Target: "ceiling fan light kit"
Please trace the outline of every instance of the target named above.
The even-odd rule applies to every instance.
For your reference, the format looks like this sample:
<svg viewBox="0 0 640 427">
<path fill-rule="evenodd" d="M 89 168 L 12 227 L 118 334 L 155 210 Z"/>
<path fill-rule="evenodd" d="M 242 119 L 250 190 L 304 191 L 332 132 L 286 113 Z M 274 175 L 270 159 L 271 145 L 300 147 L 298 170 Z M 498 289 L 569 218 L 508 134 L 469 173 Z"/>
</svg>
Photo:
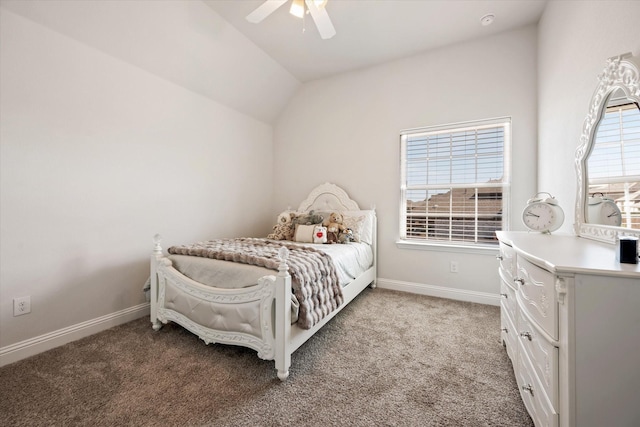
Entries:
<svg viewBox="0 0 640 427">
<path fill-rule="evenodd" d="M 290 9 L 290 14 L 294 16 L 299 18 L 303 18 L 305 10 L 304 1 L 305 0 L 293 0 Z"/>
<path fill-rule="evenodd" d="M 291 0 L 292 2 L 289 12 L 296 17 L 303 18 L 305 11 L 305 7 L 311 15 L 322 39 L 328 39 L 334 36 L 336 32 L 325 8 L 328 0 Z M 289 0 L 267 0 L 261 5 L 246 17 L 247 21 L 254 23 L 259 23 L 288 1 Z"/>
</svg>

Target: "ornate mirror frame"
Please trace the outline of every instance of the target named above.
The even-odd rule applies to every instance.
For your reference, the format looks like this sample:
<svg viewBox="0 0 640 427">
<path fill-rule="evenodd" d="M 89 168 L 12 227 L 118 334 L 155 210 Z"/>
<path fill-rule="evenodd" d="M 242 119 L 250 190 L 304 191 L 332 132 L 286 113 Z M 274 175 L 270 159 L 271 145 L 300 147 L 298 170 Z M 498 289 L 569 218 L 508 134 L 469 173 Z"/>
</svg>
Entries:
<svg viewBox="0 0 640 427">
<path fill-rule="evenodd" d="M 618 235 L 640 236 L 640 230 L 626 228 L 587 223 L 586 219 L 588 183 L 587 168 L 587 161 L 593 145 L 600 120 L 604 113 L 608 100 L 612 93 L 619 89 L 623 91 L 628 99 L 640 104 L 640 60 L 629 53 L 609 58 L 603 73 L 598 76 L 599 84 L 591 99 L 588 114 L 585 119 L 579 147 L 576 151 L 577 190 L 574 227 L 575 233 L 579 236 L 609 243 L 614 243 Z"/>
</svg>

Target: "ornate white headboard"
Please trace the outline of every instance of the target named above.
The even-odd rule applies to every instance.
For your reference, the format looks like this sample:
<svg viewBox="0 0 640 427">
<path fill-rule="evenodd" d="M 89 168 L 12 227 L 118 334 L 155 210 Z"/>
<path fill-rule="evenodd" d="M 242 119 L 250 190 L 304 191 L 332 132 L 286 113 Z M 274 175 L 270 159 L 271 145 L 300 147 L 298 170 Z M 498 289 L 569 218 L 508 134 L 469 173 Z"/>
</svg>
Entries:
<svg viewBox="0 0 640 427">
<path fill-rule="evenodd" d="M 324 183 L 312 190 L 307 198 L 298 207 L 298 212 L 304 212 L 312 210 L 321 211 L 349 211 L 360 210 L 359 205 L 354 200 L 350 199 L 346 192 L 341 188 L 334 184 L 328 183 Z"/>
</svg>

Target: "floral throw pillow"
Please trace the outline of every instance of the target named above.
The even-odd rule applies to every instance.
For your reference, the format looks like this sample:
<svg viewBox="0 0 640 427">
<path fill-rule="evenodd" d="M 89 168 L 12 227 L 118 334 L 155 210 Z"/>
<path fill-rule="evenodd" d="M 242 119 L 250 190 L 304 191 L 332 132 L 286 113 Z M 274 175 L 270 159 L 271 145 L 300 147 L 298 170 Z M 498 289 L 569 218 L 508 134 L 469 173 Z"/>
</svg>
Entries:
<svg viewBox="0 0 640 427">
<path fill-rule="evenodd" d="M 361 236 L 363 229 L 365 217 L 363 216 L 349 216 L 343 215 L 343 223 L 346 228 L 350 228 L 353 232 L 354 242 L 361 242 Z"/>
</svg>

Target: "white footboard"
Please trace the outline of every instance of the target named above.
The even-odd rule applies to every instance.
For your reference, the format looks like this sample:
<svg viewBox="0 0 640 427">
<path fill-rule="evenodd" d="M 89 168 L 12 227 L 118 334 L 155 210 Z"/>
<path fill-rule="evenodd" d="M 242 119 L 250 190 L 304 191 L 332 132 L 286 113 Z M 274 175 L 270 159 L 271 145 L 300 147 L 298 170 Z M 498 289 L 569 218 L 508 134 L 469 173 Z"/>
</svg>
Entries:
<svg viewBox="0 0 640 427">
<path fill-rule="evenodd" d="M 278 274 L 265 276 L 259 279 L 257 285 L 238 289 L 217 288 L 203 285 L 183 275 L 172 266 L 171 260 L 163 256 L 160 244 L 160 237 L 156 234 L 154 251 L 151 260 L 151 320 L 154 330 L 159 330 L 164 322 L 173 321 L 201 338 L 206 343 L 220 343 L 244 346 L 256 350 L 260 359 L 275 360 L 278 377 L 283 380 L 288 377 L 292 351 L 288 345 L 291 328 L 291 282 L 286 261 L 289 252 L 285 247 L 280 253 L 281 261 Z"/>
</svg>

